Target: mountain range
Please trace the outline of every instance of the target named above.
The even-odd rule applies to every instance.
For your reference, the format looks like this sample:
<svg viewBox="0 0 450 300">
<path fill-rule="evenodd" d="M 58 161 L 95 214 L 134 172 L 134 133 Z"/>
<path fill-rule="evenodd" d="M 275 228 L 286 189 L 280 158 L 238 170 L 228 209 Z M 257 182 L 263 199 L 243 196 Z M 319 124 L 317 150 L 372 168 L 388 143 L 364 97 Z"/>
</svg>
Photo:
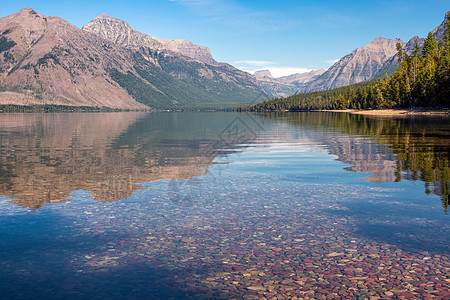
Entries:
<svg viewBox="0 0 450 300">
<path fill-rule="evenodd" d="M 292 95 L 296 93 L 303 88 L 310 82 L 325 72 L 327 70 L 319 69 L 308 72 L 293 74 L 291 75 L 275 78 L 272 75 L 269 70 L 263 70 L 257 71 L 253 74 L 256 78 L 260 86 L 269 97 L 286 97 Z"/>
<path fill-rule="evenodd" d="M 193 44 L 189 41 L 165 40 L 153 38 L 134 30 L 125 22 L 102 14 L 81 29 L 58 17 L 49 17 L 41 15 L 31 8 L 26 8 L 16 13 L 0 19 L 0 104 L 12 104 L 23 105 L 36 104 L 103 107 L 125 109 L 168 109 L 222 107 L 238 103 L 249 103 L 260 95 L 261 89 L 253 76 L 227 64 L 216 62 L 206 47 Z"/>
<path fill-rule="evenodd" d="M 342 58 L 327 70 L 320 69 L 305 73 L 274 78 L 268 70 L 261 70 L 252 75 L 228 64 L 216 61 L 207 47 L 195 44 L 187 40 L 168 40 L 152 37 L 134 29 L 125 21 L 102 14 L 92 20 L 81 29 L 58 17 L 46 17 L 28 7 L 12 15 L 0 19 L 0 104 L 26 105 L 37 104 L 126 109 L 195 109 L 224 108 L 254 102 L 262 95 L 266 97 L 284 97 L 297 93 L 325 90 L 373 79 L 394 71 L 397 65 L 396 44 L 400 43 L 406 53 L 411 53 L 417 43 L 422 46 L 424 39 L 416 36 L 407 42 L 379 37 L 367 45 L 356 49 Z M 450 14 L 447 13 L 443 22 L 431 32 L 437 41 L 442 40 L 445 30 L 445 23 Z"/>
<path fill-rule="evenodd" d="M 269 91 L 277 91 L 279 97 L 285 97 L 284 94 L 289 94 L 327 90 L 377 78 L 393 72 L 397 68 L 396 48 L 396 44 L 400 43 L 407 54 L 411 54 L 415 47 L 416 43 L 421 47 L 425 39 L 415 36 L 406 43 L 400 39 L 389 39 L 381 37 L 377 37 L 367 45 L 356 49 L 339 60 L 326 71 L 318 73 L 297 85 L 298 88 L 293 91 L 291 86 L 286 87 L 286 82 L 285 78 L 271 78 Z M 447 12 L 443 21 L 439 26 L 432 30 L 433 37 L 438 41 L 442 40 L 445 32 L 445 25 L 450 15 L 450 12 Z M 260 76 L 267 73 L 264 69 L 264 72 L 258 71 L 255 75 L 259 80 L 261 86 L 267 89 L 268 81 L 266 76 Z"/>
</svg>

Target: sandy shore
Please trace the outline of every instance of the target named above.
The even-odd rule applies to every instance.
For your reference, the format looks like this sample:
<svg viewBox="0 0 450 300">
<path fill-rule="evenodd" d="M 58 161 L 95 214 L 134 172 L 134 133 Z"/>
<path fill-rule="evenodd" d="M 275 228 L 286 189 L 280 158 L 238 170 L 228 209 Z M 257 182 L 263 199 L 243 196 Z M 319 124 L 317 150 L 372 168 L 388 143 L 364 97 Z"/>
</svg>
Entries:
<svg viewBox="0 0 450 300">
<path fill-rule="evenodd" d="M 354 114 L 368 115 L 379 116 L 395 116 L 416 115 L 450 115 L 450 110 L 441 110 L 419 109 L 391 109 L 369 110 L 344 109 L 346 110 L 325 110 L 331 112 L 344 112 Z"/>
</svg>

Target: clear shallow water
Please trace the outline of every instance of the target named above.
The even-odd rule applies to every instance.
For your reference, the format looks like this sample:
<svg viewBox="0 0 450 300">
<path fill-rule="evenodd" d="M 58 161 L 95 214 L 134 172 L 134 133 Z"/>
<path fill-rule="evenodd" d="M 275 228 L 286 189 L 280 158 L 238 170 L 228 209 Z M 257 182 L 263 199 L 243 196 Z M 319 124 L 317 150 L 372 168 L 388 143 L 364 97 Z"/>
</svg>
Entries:
<svg viewBox="0 0 450 300">
<path fill-rule="evenodd" d="M 241 298 L 252 299 L 277 297 L 346 298 L 377 296 L 382 298 L 415 297 L 448 297 L 449 281 L 448 187 L 449 179 L 449 118 L 378 119 L 342 114 L 318 113 L 296 113 L 253 115 L 230 113 L 94 113 L 90 114 L 20 114 L 0 115 L 1 160 L 0 199 L 0 298 L 188 298 Z"/>
</svg>

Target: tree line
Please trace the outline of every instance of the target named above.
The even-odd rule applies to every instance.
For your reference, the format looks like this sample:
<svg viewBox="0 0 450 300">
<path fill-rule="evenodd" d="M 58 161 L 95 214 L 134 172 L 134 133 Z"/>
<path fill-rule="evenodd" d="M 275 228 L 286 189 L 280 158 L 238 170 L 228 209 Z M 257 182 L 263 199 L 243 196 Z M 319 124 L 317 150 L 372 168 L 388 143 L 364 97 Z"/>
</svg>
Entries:
<svg viewBox="0 0 450 300">
<path fill-rule="evenodd" d="M 397 49 L 398 69 L 391 75 L 387 74 L 382 78 L 325 91 L 320 91 L 293 95 L 286 98 L 276 98 L 253 105 L 241 107 L 237 110 L 252 111 L 297 111 L 320 110 L 351 109 L 414 108 L 418 107 L 437 108 L 449 108 L 450 104 L 450 18 L 446 24 L 446 32 L 443 39 L 438 44 L 430 31 L 421 48 L 417 43 L 411 54 L 405 53 L 400 43 L 396 45 Z"/>
</svg>

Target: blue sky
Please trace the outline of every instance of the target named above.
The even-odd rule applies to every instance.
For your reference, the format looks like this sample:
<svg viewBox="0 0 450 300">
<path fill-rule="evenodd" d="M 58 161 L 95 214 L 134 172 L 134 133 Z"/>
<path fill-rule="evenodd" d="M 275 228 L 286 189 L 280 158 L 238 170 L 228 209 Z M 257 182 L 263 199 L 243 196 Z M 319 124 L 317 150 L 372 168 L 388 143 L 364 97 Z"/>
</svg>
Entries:
<svg viewBox="0 0 450 300">
<path fill-rule="evenodd" d="M 127 21 L 132 27 L 151 36 L 167 39 L 188 39 L 195 43 L 208 46 L 216 60 L 226 62 L 248 71 L 269 68 L 275 76 L 279 76 L 314 69 L 330 67 L 336 60 L 349 53 L 354 49 L 365 45 L 378 36 L 389 38 L 399 37 L 406 41 L 415 35 L 423 37 L 442 22 L 446 11 L 450 10 L 449 0 L 406 1 L 400 0 L 358 1 L 302 1 L 182 0 L 169 0 L 87 1 L 83 0 L 75 1 L 29 1 L 16 0 L 2 2 L 0 10 L 0 17 L 11 14 L 29 5 L 45 16 L 59 16 L 80 27 L 102 13 Z"/>
</svg>

